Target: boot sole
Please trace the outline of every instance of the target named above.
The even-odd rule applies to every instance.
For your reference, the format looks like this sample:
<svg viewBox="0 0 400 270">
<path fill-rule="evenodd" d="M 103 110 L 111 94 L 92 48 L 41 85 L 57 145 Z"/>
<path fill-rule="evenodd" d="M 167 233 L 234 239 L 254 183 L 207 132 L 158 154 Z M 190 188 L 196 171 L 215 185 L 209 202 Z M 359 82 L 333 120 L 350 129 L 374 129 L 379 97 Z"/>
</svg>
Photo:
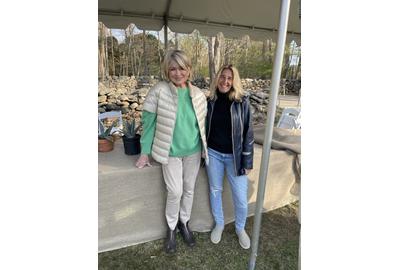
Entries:
<svg viewBox="0 0 400 270">
<path fill-rule="evenodd" d="M 195 242 L 191 244 L 186 241 L 182 231 L 179 229 L 178 228 L 179 234 L 180 234 L 182 238 L 184 243 L 188 246 L 192 248 L 194 247 L 196 243 Z M 193 237 L 194 239 L 194 234 Z"/>
<path fill-rule="evenodd" d="M 250 244 L 248 247 L 244 246 L 239 242 L 239 243 L 242 248 L 246 250 L 250 248 Z"/>
</svg>

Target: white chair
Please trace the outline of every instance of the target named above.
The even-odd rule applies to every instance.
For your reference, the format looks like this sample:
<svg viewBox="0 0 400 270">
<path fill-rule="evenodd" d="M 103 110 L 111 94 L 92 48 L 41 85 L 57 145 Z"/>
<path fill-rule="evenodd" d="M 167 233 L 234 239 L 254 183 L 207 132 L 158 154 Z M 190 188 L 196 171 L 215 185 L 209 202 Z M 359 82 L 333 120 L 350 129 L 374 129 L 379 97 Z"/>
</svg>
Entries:
<svg viewBox="0 0 400 270">
<path fill-rule="evenodd" d="M 300 108 L 285 108 L 282 113 L 277 125 L 278 128 L 293 129 L 300 129 L 301 127 L 301 112 Z"/>
<path fill-rule="evenodd" d="M 113 120 L 118 119 L 118 124 L 117 126 L 112 128 L 111 133 L 112 134 L 117 131 L 120 132 L 121 132 L 122 128 L 123 128 L 122 115 L 121 111 L 112 111 L 108 112 L 101 113 L 98 115 L 98 119 L 103 123 L 103 125 L 107 126 L 108 125 L 104 122 L 111 121 L 115 121 Z M 100 130 L 99 131 L 100 133 Z"/>
</svg>

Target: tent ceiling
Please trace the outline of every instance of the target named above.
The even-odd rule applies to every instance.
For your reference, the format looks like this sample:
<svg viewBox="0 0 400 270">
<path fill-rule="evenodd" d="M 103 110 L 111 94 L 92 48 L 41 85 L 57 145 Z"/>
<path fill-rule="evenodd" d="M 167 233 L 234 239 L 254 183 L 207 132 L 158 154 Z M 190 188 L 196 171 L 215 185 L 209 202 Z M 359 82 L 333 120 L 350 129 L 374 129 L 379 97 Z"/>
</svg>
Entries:
<svg viewBox="0 0 400 270">
<path fill-rule="evenodd" d="M 104 23 L 107 27 L 125 29 L 130 23 L 134 23 L 139 29 L 160 31 L 164 24 L 164 16 L 168 17 L 168 26 L 172 31 L 182 33 L 191 33 L 195 29 L 199 30 L 202 35 L 210 36 L 214 36 L 219 32 L 223 32 L 225 37 L 234 38 L 239 38 L 245 35 L 249 35 L 252 40 L 264 40 L 268 38 L 272 38 L 276 40 L 279 18 L 280 0 L 162 0 L 98 0 L 98 20 Z M 292 0 L 290 10 L 287 40 L 295 40 L 299 45 L 300 41 L 300 0 Z"/>
</svg>

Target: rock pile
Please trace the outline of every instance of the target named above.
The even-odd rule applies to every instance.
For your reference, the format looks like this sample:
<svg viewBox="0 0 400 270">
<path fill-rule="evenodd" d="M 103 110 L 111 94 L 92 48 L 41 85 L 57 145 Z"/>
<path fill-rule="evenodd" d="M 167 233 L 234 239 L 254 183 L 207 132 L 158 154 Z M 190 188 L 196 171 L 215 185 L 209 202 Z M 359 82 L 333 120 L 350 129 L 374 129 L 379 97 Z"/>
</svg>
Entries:
<svg viewBox="0 0 400 270">
<path fill-rule="evenodd" d="M 117 110 L 122 112 L 123 118 L 131 119 L 135 117 L 136 123 L 140 122 L 141 115 L 145 98 L 150 88 L 158 82 L 158 78 L 151 76 L 135 78 L 135 77 L 122 76 L 120 77 L 112 77 L 103 82 L 98 83 L 98 113 Z M 246 79 L 242 80 L 243 87 L 250 98 L 251 107 L 254 124 L 265 123 L 268 106 L 268 95 L 270 91 L 271 84 L 270 80 Z M 294 94 L 300 90 L 300 81 L 290 82 L 282 81 L 280 89 L 280 94 L 285 90 L 287 94 Z M 197 79 L 192 82 L 203 90 L 207 97 L 208 95 L 209 80 L 205 79 Z M 279 109 L 276 116 L 279 117 Z"/>
<path fill-rule="evenodd" d="M 116 110 L 122 113 L 124 118 L 130 119 L 133 117 L 139 122 L 143 105 L 143 103 L 149 89 L 150 88 L 136 88 L 138 84 L 135 78 L 133 77 L 127 77 L 113 78 L 104 82 L 99 82 L 98 87 L 98 112 L 100 113 L 108 111 L 112 111 Z"/>
<path fill-rule="evenodd" d="M 209 77 L 203 78 L 205 77 L 201 77 L 201 78 L 194 79 L 192 82 L 192 84 L 196 86 L 201 89 L 208 89 L 210 85 L 210 81 Z"/>
<path fill-rule="evenodd" d="M 250 90 L 259 90 L 266 89 L 270 88 L 271 84 L 271 81 L 269 80 L 253 79 L 245 78 L 247 79 L 242 79 L 241 81 L 243 88 L 243 89 Z"/>
<path fill-rule="evenodd" d="M 282 89 L 284 86 L 285 94 L 288 95 L 294 95 L 298 96 L 300 92 L 301 86 L 301 80 L 284 80 L 282 84 L 281 85 Z M 283 93 L 283 88 L 282 91 Z"/>
</svg>

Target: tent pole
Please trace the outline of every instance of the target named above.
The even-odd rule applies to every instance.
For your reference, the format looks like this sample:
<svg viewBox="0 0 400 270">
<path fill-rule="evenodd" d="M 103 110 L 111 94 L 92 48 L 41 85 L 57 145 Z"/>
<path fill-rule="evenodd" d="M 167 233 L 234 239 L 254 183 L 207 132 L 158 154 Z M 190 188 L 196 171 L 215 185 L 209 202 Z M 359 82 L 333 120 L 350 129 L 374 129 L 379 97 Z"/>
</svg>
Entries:
<svg viewBox="0 0 400 270">
<path fill-rule="evenodd" d="M 261 215 L 263 206 L 268 169 L 271 145 L 276 107 L 278 93 L 279 89 L 281 72 L 285 46 L 290 4 L 290 0 L 281 0 L 280 11 L 280 15 L 278 37 L 273 66 L 271 92 L 269 96 L 269 103 L 265 134 L 264 139 L 261 163 L 258 186 L 257 197 L 251 244 L 251 253 L 248 268 L 250 270 L 254 270 L 256 261 L 261 223 Z"/>
<path fill-rule="evenodd" d="M 164 13 L 163 20 L 164 18 L 164 39 L 165 53 L 165 55 L 168 49 L 168 23 L 169 13 L 172 1 L 173 0 L 168 0 L 165 12 Z"/>
</svg>

